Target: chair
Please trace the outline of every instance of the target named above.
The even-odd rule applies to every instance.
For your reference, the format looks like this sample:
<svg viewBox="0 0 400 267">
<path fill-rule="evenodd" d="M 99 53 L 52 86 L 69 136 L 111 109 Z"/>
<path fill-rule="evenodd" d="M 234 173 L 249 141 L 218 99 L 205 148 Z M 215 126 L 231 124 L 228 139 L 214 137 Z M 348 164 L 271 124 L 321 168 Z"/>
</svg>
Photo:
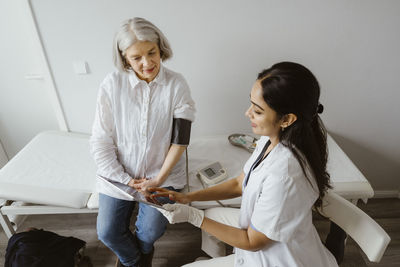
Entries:
<svg viewBox="0 0 400 267">
<path fill-rule="evenodd" d="M 379 262 L 381 259 L 391 239 L 387 233 L 370 217 L 355 205 L 335 193 L 330 191 L 326 195 L 324 198 L 322 208 L 320 212 L 344 230 L 361 248 L 371 262 Z"/>
</svg>

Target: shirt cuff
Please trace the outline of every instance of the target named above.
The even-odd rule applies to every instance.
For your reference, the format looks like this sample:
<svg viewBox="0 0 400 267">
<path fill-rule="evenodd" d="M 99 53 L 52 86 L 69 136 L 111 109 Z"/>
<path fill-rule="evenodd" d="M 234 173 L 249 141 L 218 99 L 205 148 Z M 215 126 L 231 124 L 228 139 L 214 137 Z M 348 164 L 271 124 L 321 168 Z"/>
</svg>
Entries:
<svg viewBox="0 0 400 267">
<path fill-rule="evenodd" d="M 131 176 L 128 174 L 124 172 L 119 178 L 119 179 L 121 182 L 122 183 L 127 185 L 130 181 L 131 180 Z"/>
</svg>

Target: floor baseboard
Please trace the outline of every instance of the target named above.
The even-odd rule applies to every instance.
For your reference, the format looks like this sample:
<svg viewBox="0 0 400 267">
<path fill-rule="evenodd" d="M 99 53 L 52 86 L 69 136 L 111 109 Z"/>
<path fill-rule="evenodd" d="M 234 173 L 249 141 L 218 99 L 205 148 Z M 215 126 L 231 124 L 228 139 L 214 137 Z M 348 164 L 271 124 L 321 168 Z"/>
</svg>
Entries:
<svg viewBox="0 0 400 267">
<path fill-rule="evenodd" d="M 397 190 L 377 190 L 375 191 L 374 192 L 374 197 L 372 198 L 400 198 L 400 192 Z"/>
</svg>

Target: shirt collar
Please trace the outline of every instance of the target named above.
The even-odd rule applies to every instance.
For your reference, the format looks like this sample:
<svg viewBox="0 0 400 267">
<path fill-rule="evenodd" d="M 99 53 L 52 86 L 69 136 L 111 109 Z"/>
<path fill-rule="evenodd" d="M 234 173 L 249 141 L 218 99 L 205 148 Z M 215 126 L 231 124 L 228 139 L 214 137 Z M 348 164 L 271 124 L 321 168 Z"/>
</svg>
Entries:
<svg viewBox="0 0 400 267">
<path fill-rule="evenodd" d="M 150 82 L 150 84 L 154 83 L 161 84 L 166 84 L 165 69 L 163 65 L 161 63 L 159 72 L 153 81 Z M 134 87 L 141 82 L 145 82 L 137 77 L 136 73 L 132 70 L 130 70 L 129 73 L 129 80 L 131 84 L 132 87 Z"/>
<path fill-rule="evenodd" d="M 165 70 L 164 66 L 160 63 L 160 69 L 158 74 L 155 78 L 151 83 L 153 82 L 159 84 L 166 84 Z"/>
</svg>

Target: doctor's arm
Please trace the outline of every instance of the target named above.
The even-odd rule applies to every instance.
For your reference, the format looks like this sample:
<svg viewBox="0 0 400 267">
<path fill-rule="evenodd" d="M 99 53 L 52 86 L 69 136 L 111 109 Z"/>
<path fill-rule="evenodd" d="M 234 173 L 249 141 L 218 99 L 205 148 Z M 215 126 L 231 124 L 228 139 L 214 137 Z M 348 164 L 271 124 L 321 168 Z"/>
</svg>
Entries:
<svg viewBox="0 0 400 267">
<path fill-rule="evenodd" d="M 218 239 L 232 246 L 251 251 L 256 251 L 263 248 L 272 242 L 272 240 L 262 233 L 257 231 L 250 226 L 246 229 L 242 229 L 222 224 L 204 216 L 205 215 L 204 211 L 195 208 L 184 204 L 165 204 L 162 209 L 158 209 L 168 220 L 172 224 L 177 223 L 188 222 L 214 236 Z"/>
<path fill-rule="evenodd" d="M 242 185 L 244 177 L 243 171 L 239 176 L 214 186 L 201 190 L 188 193 L 187 196 L 190 200 L 190 202 L 195 201 L 223 200 L 238 197 L 242 195 Z"/>
<path fill-rule="evenodd" d="M 262 249 L 273 241 L 266 236 L 262 233 L 255 230 L 251 226 L 247 229 L 241 229 L 223 224 L 215 221 L 206 217 L 205 216 L 203 222 L 201 225 L 201 229 L 214 236 L 218 239 L 234 247 L 246 250 L 252 251 L 256 251 Z"/>
<path fill-rule="evenodd" d="M 242 185 L 245 175 L 243 172 L 238 176 L 217 185 L 201 190 L 191 192 L 186 194 L 173 191 L 162 188 L 149 188 L 149 191 L 157 193 L 151 196 L 154 197 L 168 197 L 172 200 L 181 203 L 185 204 L 189 203 L 193 201 L 200 201 L 221 200 L 233 198 L 238 197 L 242 195 Z"/>
</svg>

